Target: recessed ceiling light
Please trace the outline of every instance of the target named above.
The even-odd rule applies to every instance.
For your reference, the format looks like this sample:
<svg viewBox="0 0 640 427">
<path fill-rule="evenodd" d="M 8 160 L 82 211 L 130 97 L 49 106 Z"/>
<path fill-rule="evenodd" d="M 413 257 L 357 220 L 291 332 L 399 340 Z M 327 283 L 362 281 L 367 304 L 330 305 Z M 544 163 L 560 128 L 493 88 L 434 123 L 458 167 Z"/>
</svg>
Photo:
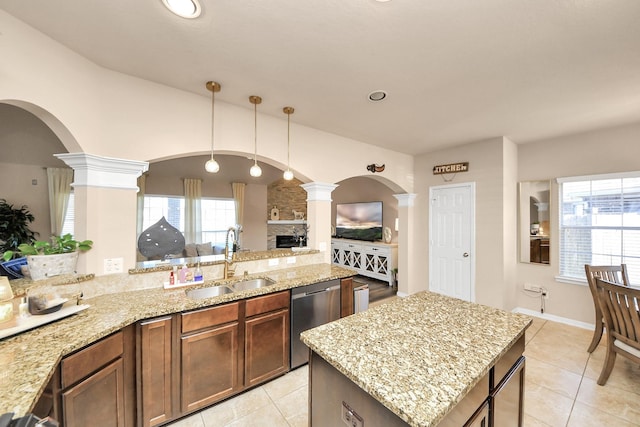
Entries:
<svg viewBox="0 0 640 427">
<path fill-rule="evenodd" d="M 387 94 L 385 91 L 381 90 L 377 90 L 372 92 L 368 94 L 368 99 L 373 102 L 377 102 L 381 101 L 386 98 Z"/>
<path fill-rule="evenodd" d="M 181 17 L 190 19 L 197 18 L 201 13 L 201 8 L 198 0 L 162 0 L 163 4 L 173 13 Z"/>
</svg>

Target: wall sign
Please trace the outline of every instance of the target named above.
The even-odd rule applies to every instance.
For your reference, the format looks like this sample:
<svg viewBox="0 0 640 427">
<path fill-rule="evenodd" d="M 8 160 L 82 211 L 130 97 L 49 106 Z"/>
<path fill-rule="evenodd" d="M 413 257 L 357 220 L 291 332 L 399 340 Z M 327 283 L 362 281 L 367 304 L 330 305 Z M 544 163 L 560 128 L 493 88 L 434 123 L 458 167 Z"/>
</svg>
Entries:
<svg viewBox="0 0 640 427">
<path fill-rule="evenodd" d="M 442 165 L 438 165 L 433 167 L 433 174 L 435 175 L 452 173 L 465 172 L 469 171 L 469 162 L 461 162 L 457 163 Z"/>
</svg>

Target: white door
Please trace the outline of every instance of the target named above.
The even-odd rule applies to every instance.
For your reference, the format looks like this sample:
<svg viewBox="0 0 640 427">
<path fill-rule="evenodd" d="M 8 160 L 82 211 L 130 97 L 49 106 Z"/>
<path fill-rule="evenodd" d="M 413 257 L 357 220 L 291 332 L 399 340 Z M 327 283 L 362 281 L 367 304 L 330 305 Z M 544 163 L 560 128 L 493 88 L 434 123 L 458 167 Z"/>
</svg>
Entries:
<svg viewBox="0 0 640 427">
<path fill-rule="evenodd" d="M 429 228 L 430 246 L 429 290 L 468 301 L 475 301 L 475 295 L 473 283 L 475 235 L 474 218 L 475 196 L 475 183 L 462 183 L 430 188 L 430 224 Z"/>
</svg>

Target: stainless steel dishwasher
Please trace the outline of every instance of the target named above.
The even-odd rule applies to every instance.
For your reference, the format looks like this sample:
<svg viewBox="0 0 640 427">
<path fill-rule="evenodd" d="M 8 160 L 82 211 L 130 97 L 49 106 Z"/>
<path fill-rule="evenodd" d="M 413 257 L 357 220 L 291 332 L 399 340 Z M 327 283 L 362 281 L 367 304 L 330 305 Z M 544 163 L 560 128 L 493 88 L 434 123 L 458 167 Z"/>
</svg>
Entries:
<svg viewBox="0 0 640 427">
<path fill-rule="evenodd" d="M 300 366 L 308 362 L 309 354 L 309 350 L 307 346 L 300 341 L 300 333 L 306 330 L 331 322 L 340 318 L 340 279 L 328 281 L 292 289 L 291 314 L 291 357 L 290 357 L 292 369 Z"/>
</svg>

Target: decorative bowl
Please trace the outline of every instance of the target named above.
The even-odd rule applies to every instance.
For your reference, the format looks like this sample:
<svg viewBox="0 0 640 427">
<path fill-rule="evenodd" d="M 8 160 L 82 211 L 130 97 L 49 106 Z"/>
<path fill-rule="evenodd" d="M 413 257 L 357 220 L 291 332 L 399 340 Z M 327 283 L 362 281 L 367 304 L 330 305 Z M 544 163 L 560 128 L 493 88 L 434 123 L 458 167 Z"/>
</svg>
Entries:
<svg viewBox="0 0 640 427">
<path fill-rule="evenodd" d="M 29 312 L 33 315 L 40 315 L 52 313 L 57 311 L 61 309 L 64 304 L 69 299 L 63 298 L 58 298 L 48 299 L 44 296 L 38 297 L 30 296 L 28 299 L 28 306 Z"/>
</svg>

